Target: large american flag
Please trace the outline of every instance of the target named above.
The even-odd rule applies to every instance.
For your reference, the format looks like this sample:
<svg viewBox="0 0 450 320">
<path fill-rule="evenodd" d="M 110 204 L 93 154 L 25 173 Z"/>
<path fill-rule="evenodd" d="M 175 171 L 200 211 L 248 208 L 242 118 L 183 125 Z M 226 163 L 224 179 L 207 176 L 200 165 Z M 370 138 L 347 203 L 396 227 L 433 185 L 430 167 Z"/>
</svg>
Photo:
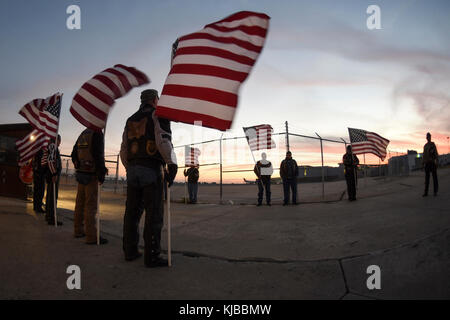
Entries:
<svg viewBox="0 0 450 320">
<path fill-rule="evenodd" d="M 275 142 L 272 138 L 273 129 L 271 125 L 265 124 L 249 127 L 244 127 L 243 129 L 247 139 L 251 151 L 255 151 L 259 150 L 276 148 Z"/>
<path fill-rule="evenodd" d="M 61 93 L 57 93 L 45 99 L 36 99 L 28 103 L 20 109 L 19 114 L 23 116 L 33 127 L 35 129 L 43 133 L 50 138 L 56 138 L 57 133 L 58 129 L 60 112 L 61 106 Z"/>
<path fill-rule="evenodd" d="M 352 150 L 353 154 L 358 154 L 371 153 L 381 158 L 382 162 L 386 156 L 386 149 L 390 141 L 373 132 L 369 132 L 361 129 L 348 128 Z"/>
<path fill-rule="evenodd" d="M 223 130 L 230 129 L 238 101 L 238 92 L 242 83 L 247 77 L 263 48 L 269 24 L 269 17 L 262 13 L 242 11 L 216 22 L 207 25 L 200 31 L 180 37 L 173 47 L 174 56 L 171 69 L 164 85 L 155 115 L 176 121 L 193 124 L 197 121 L 201 121 L 203 126 Z"/>
<path fill-rule="evenodd" d="M 128 93 L 132 88 L 150 83 L 150 81 L 144 73 L 132 67 L 128 67 L 124 65 L 118 64 L 101 72 L 85 83 L 82 86 L 73 99 L 70 109 L 71 114 L 82 124 L 86 127 L 96 131 L 101 131 L 106 125 L 108 114 L 116 99 L 121 97 Z"/>
<path fill-rule="evenodd" d="M 185 149 L 185 165 L 186 167 L 191 166 L 198 166 L 199 164 L 199 160 L 198 158 L 201 153 L 199 149 L 197 148 L 186 146 Z"/>
<path fill-rule="evenodd" d="M 16 146 L 19 153 L 19 166 L 23 166 L 42 148 L 48 145 L 49 140 L 56 138 L 58 129 L 61 106 L 61 94 L 57 93 L 45 99 L 35 99 L 22 107 L 19 113 L 27 119 L 34 129 L 26 136 L 16 142 Z"/>
</svg>

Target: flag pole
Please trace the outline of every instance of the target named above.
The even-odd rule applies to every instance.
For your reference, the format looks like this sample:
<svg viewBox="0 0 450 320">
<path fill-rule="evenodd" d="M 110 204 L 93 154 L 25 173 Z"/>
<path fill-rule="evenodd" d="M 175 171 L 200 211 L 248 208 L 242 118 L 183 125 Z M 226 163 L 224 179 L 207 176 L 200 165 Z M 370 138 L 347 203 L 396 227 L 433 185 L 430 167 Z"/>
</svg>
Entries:
<svg viewBox="0 0 450 320">
<path fill-rule="evenodd" d="M 100 245 L 100 205 L 101 191 L 101 187 L 100 183 L 98 183 L 98 187 L 97 204 L 97 213 L 96 217 L 97 231 L 97 245 Z M 106 129 L 106 124 L 105 122 L 105 127 L 103 133 L 103 147 L 104 149 Z"/>
<path fill-rule="evenodd" d="M 55 227 L 57 227 L 57 215 L 56 204 L 57 206 L 56 197 L 56 182 L 53 182 L 53 201 L 54 217 Z M 55 156 L 56 156 L 56 152 L 58 148 L 57 144 L 59 132 L 59 126 L 61 114 L 62 104 L 62 100 L 63 94 L 61 94 L 60 99 L 60 113 L 58 119 L 58 123 L 56 135 L 55 144 L 55 148 L 56 148 L 55 152 Z"/>
<path fill-rule="evenodd" d="M 170 189 L 168 185 L 168 183 L 166 183 L 166 202 L 165 209 L 167 217 L 167 226 L 168 230 L 167 234 L 168 238 L 168 250 L 167 248 L 168 254 L 168 265 L 170 268 L 172 264 L 171 261 L 171 221 L 170 202 Z"/>
</svg>

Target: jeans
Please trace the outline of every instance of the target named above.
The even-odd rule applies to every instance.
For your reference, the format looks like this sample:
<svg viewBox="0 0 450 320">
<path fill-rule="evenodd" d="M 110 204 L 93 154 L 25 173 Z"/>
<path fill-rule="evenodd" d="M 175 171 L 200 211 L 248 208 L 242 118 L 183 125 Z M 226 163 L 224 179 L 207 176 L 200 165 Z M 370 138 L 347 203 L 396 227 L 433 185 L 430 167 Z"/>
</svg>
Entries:
<svg viewBox="0 0 450 320">
<path fill-rule="evenodd" d="M 188 183 L 188 187 L 189 199 L 190 203 L 195 203 L 197 202 L 198 184 L 199 183 L 189 182 Z"/>
<path fill-rule="evenodd" d="M 290 195 L 290 191 L 292 191 L 292 203 L 295 204 L 297 203 L 297 179 L 295 178 L 285 178 L 287 179 L 283 179 L 284 202 L 284 204 L 288 204 L 289 202 Z"/>
<path fill-rule="evenodd" d="M 271 190 L 270 192 L 271 185 L 270 176 L 266 175 L 261 175 L 261 179 L 257 179 L 258 191 L 258 204 L 261 204 L 263 199 L 263 194 L 265 188 L 266 198 L 266 203 L 269 204 L 271 203 Z"/>
<path fill-rule="evenodd" d="M 351 172 L 346 172 L 345 177 L 347 185 L 347 189 L 348 197 L 349 200 L 355 200 L 356 198 L 356 183 L 354 171 L 349 171 Z"/>
<path fill-rule="evenodd" d="M 432 174 L 433 178 L 433 185 L 434 193 L 437 194 L 438 190 L 438 186 L 437 169 L 436 164 L 433 162 L 429 162 L 425 164 L 425 189 L 424 194 L 428 194 L 429 185 L 430 179 L 430 173 Z"/>
<path fill-rule="evenodd" d="M 127 167 L 127 193 L 126 208 L 124 217 L 123 234 L 123 249 L 126 257 L 134 256 L 138 251 L 139 235 L 139 222 L 143 212 L 142 205 L 145 210 L 145 216 L 144 237 L 145 247 L 144 256 L 145 264 L 148 264 L 159 257 L 161 250 L 161 232 L 163 225 L 164 206 L 163 197 L 163 179 L 161 170 L 135 165 Z"/>
<path fill-rule="evenodd" d="M 74 236 L 80 235 L 84 233 L 86 234 L 86 242 L 91 243 L 96 241 L 97 232 L 96 225 L 97 204 L 98 196 L 98 182 L 97 178 L 92 178 L 88 184 L 79 183 L 77 192 L 75 208 L 74 219 Z"/>
<path fill-rule="evenodd" d="M 45 191 L 45 174 L 42 173 L 38 171 L 34 171 L 33 176 L 33 206 L 34 210 L 41 209 L 43 204 L 43 199 Z"/>
<path fill-rule="evenodd" d="M 54 205 L 54 192 L 56 201 L 56 203 L 58 198 L 59 180 L 59 176 L 57 176 L 57 180 L 55 184 L 52 181 L 52 177 L 51 175 L 47 175 L 47 185 L 46 206 L 46 221 L 53 223 L 55 222 Z M 56 190 L 54 190 L 54 185 L 56 188 Z"/>
</svg>

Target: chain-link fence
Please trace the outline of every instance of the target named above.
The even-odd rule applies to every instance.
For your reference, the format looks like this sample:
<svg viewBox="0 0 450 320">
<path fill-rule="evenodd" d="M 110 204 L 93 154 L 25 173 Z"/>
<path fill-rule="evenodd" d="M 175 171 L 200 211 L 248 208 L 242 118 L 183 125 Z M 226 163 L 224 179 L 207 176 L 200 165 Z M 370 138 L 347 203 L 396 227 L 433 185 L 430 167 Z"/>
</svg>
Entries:
<svg viewBox="0 0 450 320">
<path fill-rule="evenodd" d="M 108 174 L 105 178 L 105 181 L 101 188 L 106 191 L 113 191 L 114 193 L 123 192 L 124 188 L 126 182 L 124 177 L 119 177 L 119 154 L 113 155 L 105 155 L 105 165 L 108 170 Z M 61 182 L 67 185 L 76 185 L 75 174 L 75 169 L 71 159 L 70 155 L 61 154 L 62 167 L 61 178 Z"/>
</svg>

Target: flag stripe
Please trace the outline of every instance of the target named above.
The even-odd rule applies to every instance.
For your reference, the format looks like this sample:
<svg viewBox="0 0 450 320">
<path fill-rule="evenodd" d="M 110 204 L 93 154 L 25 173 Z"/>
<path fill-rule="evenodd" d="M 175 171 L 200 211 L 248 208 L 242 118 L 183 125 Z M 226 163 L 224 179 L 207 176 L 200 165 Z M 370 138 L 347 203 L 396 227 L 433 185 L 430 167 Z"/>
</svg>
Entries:
<svg viewBox="0 0 450 320">
<path fill-rule="evenodd" d="M 180 109 L 175 109 L 172 107 L 165 107 L 158 104 L 158 116 L 164 118 L 170 119 L 179 118 L 183 118 L 183 123 L 193 124 L 197 122 L 202 122 L 202 126 L 214 128 L 221 130 L 225 130 L 231 127 L 231 120 L 218 119 L 220 118 L 205 114 L 193 112 Z"/>
<path fill-rule="evenodd" d="M 194 40 L 203 39 L 210 40 L 221 43 L 226 44 L 234 44 L 249 51 L 260 53 L 262 50 L 262 46 L 255 45 L 247 41 L 242 40 L 237 38 L 215 36 L 211 34 L 202 32 L 199 32 L 187 35 L 180 38 L 180 42 L 187 40 Z"/>
<path fill-rule="evenodd" d="M 116 64 L 113 68 L 109 68 L 95 75 L 85 83 L 81 87 L 73 99 L 70 111 L 73 116 L 82 124 L 87 127 L 100 132 L 106 125 L 108 115 L 116 99 L 121 97 L 130 91 L 134 87 L 151 82 L 146 75 L 137 69 L 120 64 Z"/>
<path fill-rule="evenodd" d="M 238 63 L 232 60 L 220 58 L 221 57 L 206 55 L 177 55 L 173 61 L 173 65 L 196 65 L 197 67 L 202 66 L 214 66 L 224 68 L 233 71 L 245 73 L 246 76 L 252 67 L 244 64 Z"/>
<path fill-rule="evenodd" d="M 222 25 L 217 24 L 219 25 L 210 25 L 205 27 L 205 29 L 208 28 L 212 28 L 219 31 L 224 32 L 229 32 L 238 30 L 248 35 L 252 35 L 257 36 L 264 38 L 266 37 L 267 31 L 265 28 L 258 26 L 254 26 L 238 25 L 234 27 L 229 27 Z"/>
<path fill-rule="evenodd" d="M 211 35 L 215 37 L 221 38 L 226 38 L 235 39 L 239 41 L 244 41 L 245 43 L 249 43 L 256 47 L 262 47 L 264 43 L 265 38 L 255 35 L 251 35 L 244 32 L 240 30 L 236 30 L 235 28 L 226 28 L 219 30 L 213 27 L 208 27 L 198 33 L 203 33 Z M 239 42 L 238 45 L 242 46 Z"/>
<path fill-rule="evenodd" d="M 179 57 L 181 55 L 208 55 L 222 58 L 235 61 L 236 62 L 250 66 L 254 66 L 255 60 L 249 57 L 242 55 L 237 54 L 220 48 L 203 46 L 192 46 L 190 47 L 184 47 L 179 49 L 176 53 L 176 57 Z"/>
<path fill-rule="evenodd" d="M 255 52 L 246 50 L 234 44 L 228 44 L 220 43 L 205 39 L 196 39 L 192 40 L 185 40 L 179 42 L 177 51 L 180 49 L 188 47 L 206 47 L 217 48 L 239 55 L 245 56 L 251 59 L 256 60 L 259 55 L 260 54 Z"/>
<path fill-rule="evenodd" d="M 192 74 L 205 75 L 219 77 L 231 80 L 242 82 L 245 80 L 248 74 L 244 72 L 240 72 L 220 67 L 208 65 L 190 64 L 184 64 L 180 65 L 174 65 L 171 70 L 169 74 L 181 73 L 182 74 Z"/>
<path fill-rule="evenodd" d="M 228 106 L 234 108 L 237 103 L 237 95 L 233 93 L 226 92 L 215 89 L 180 85 L 166 84 L 163 89 L 162 94 L 170 96 L 174 96 L 178 97 L 196 99 L 207 101 L 217 104 Z"/>
<path fill-rule="evenodd" d="M 166 84 L 177 84 L 181 85 L 189 83 L 190 85 L 198 87 L 206 87 L 232 93 L 236 91 L 240 86 L 240 82 L 217 77 L 206 76 L 202 75 L 180 74 L 170 74 L 166 80 Z"/>
<path fill-rule="evenodd" d="M 167 95 L 162 95 L 158 105 L 162 107 L 169 106 L 175 106 L 179 110 L 184 111 L 188 111 L 199 114 L 208 114 L 214 117 L 214 118 L 231 121 L 234 115 L 235 107 L 227 106 L 206 101 L 200 101 L 197 99 L 188 98 L 171 96 Z"/>
</svg>

